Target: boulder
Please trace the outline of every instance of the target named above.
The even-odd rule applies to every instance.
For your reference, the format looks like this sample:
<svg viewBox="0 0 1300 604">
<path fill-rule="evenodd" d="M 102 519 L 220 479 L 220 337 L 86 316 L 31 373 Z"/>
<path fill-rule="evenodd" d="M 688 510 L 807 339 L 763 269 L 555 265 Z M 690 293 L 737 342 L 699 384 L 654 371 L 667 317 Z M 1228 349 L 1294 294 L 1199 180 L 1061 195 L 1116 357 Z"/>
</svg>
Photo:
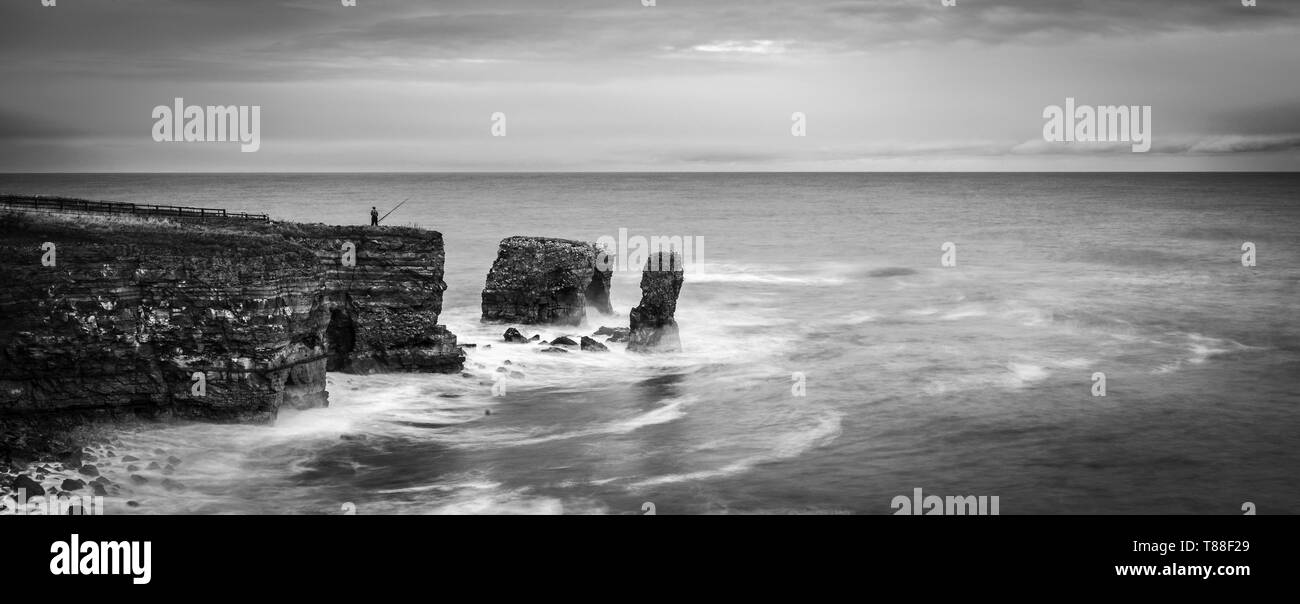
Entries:
<svg viewBox="0 0 1300 604">
<path fill-rule="evenodd" d="M 570 338 L 566 336 L 562 336 L 551 341 L 551 345 L 556 346 L 577 346 L 579 342 L 576 342 Z"/>
<path fill-rule="evenodd" d="M 515 328 L 511 327 L 506 330 L 503 337 L 505 342 L 516 343 L 525 343 L 529 341 Z"/>
<path fill-rule="evenodd" d="M 24 490 L 28 499 L 38 496 L 44 496 L 46 491 L 42 486 L 30 477 L 26 475 L 18 475 L 11 483 L 11 489 L 15 491 Z"/>
<path fill-rule="evenodd" d="M 607 352 L 609 350 L 605 345 L 587 336 L 583 336 L 581 339 L 581 351 Z"/>
<path fill-rule="evenodd" d="M 627 340 L 630 330 L 624 327 L 612 328 L 603 326 L 593 333 L 594 336 L 606 335 L 610 336 L 606 341 L 613 342 L 622 342 Z"/>
</svg>

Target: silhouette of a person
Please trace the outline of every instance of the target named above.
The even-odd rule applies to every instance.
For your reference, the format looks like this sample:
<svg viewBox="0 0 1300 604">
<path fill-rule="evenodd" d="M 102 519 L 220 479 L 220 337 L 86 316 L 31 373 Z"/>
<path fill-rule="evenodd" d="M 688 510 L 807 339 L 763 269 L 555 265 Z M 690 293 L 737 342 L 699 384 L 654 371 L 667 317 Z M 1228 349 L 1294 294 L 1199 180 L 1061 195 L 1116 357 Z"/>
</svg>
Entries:
<svg viewBox="0 0 1300 604">
<path fill-rule="evenodd" d="M 376 208 L 373 205 L 370 213 L 371 217 L 371 226 L 378 226 L 379 216 Z"/>
</svg>

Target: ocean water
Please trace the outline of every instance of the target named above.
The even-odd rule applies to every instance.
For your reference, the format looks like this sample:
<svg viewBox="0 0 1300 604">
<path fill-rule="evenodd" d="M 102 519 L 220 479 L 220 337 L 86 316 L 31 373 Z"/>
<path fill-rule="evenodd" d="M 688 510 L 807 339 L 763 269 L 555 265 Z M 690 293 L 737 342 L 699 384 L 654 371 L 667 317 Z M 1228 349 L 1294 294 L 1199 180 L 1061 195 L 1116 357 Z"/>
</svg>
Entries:
<svg viewBox="0 0 1300 604">
<path fill-rule="evenodd" d="M 640 514 L 652 504 L 656 513 L 892 513 L 891 499 L 921 487 L 926 494 L 999 496 L 1001 513 L 1240 513 L 1246 501 L 1263 513 L 1300 513 L 1300 320 L 1300 176 L 1256 174 L 464 174 L 214 175 L 3 175 L 0 191 L 262 211 L 284 220 L 365 224 L 371 204 L 383 211 L 410 197 L 386 222 L 440 230 L 447 245 L 445 324 L 469 344 L 468 376 L 329 374 L 330 408 L 282 414 L 274 426 L 163 424 L 123 432 L 115 451 L 149 461 L 165 453 L 184 459 L 171 477 L 187 486 L 183 493 L 149 485 L 131 486 L 123 463 L 105 459 L 100 471 L 131 491 L 106 502 L 109 513 L 565 513 Z M 535 347 L 497 344 L 505 325 L 479 325 L 479 295 L 500 239 L 516 234 L 594 240 L 623 228 L 633 235 L 703 237 L 700 271 L 687 275 L 677 309 L 684 352 L 673 354 L 538 354 Z M 624 326 L 639 296 L 637 271 L 614 277 L 614 316 L 595 314 L 582 329 L 524 328 L 543 337 L 589 334 L 601 325 Z M 508 380 L 506 397 L 491 396 L 492 374 L 507 361 L 525 377 Z M 1242 267 L 1242 243 L 1256 244 L 1257 267 Z M 943 243 L 956 244 L 957 266 L 940 266 Z M 1105 372 L 1107 397 L 1093 397 L 1093 373 Z M 792 394 L 795 373 L 805 375 L 806 397 Z"/>
</svg>

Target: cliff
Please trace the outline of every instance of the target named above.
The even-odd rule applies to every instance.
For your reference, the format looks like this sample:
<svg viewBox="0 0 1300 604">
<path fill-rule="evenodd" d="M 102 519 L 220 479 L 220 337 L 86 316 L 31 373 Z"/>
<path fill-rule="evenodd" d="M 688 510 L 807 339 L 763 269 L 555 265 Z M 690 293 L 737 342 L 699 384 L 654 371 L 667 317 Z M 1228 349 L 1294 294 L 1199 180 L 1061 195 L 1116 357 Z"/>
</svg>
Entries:
<svg viewBox="0 0 1300 604">
<path fill-rule="evenodd" d="M 164 416 L 219 421 L 271 421 L 282 406 L 304 408 L 326 406 L 325 371 L 460 371 L 464 358 L 453 335 L 437 323 L 443 292 L 443 243 L 440 233 L 410 228 L 219 222 L 183 223 L 150 220 L 31 214 L 0 215 L 0 281 L 7 285 L 0 292 L 0 432 L 7 435 L 10 427 L 77 417 Z M 355 248 L 355 266 L 343 266 L 343 247 L 349 241 Z M 55 246 L 52 259 L 42 248 L 47 241 Z M 206 389 L 199 390 L 193 374 L 200 373 Z"/>
<path fill-rule="evenodd" d="M 684 281 L 684 270 L 681 256 L 671 252 L 657 252 L 648 258 L 640 284 L 642 297 L 639 305 L 629 312 L 628 350 L 640 352 L 671 352 L 681 350 L 681 345 L 678 327 L 674 317 L 677 299 Z"/>
<path fill-rule="evenodd" d="M 594 244 L 555 238 L 514 236 L 502 240 L 495 260 L 488 274 L 482 296 L 482 321 L 527 324 L 579 325 L 583 323 L 588 305 L 605 314 L 612 313 L 609 297 L 612 269 L 596 266 L 597 249 Z"/>
</svg>

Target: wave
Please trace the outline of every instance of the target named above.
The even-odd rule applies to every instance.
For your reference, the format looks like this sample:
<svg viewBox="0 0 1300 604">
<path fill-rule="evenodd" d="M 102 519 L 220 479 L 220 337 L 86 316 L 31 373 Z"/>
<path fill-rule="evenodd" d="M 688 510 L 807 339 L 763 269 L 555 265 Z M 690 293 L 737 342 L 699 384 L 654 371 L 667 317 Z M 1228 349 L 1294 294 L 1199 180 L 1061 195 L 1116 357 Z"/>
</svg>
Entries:
<svg viewBox="0 0 1300 604">
<path fill-rule="evenodd" d="M 812 449 L 830 444 L 842 434 L 842 414 L 838 412 L 832 412 L 816 418 L 816 424 L 803 431 L 783 434 L 770 444 L 770 451 L 732 462 L 718 468 L 666 475 L 632 481 L 626 485 L 629 490 L 642 490 L 649 487 L 682 482 L 721 478 L 746 473 L 758 465 L 795 458 Z M 605 479 L 605 483 L 613 481 Z"/>
</svg>

